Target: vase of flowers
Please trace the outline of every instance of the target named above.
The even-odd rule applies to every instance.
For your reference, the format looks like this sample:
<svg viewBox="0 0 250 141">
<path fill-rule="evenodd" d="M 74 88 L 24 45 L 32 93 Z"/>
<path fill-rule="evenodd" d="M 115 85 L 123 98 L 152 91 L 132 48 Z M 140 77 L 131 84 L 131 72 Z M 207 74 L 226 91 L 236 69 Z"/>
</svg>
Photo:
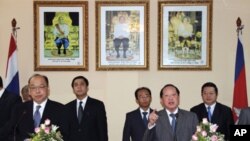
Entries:
<svg viewBox="0 0 250 141">
<path fill-rule="evenodd" d="M 192 141 L 224 141 L 224 135 L 218 132 L 216 132 L 216 131 L 218 127 L 218 125 L 217 124 L 213 124 L 209 122 L 208 121 L 206 118 L 203 118 L 202 122 L 197 126 L 197 129 L 195 133 L 192 137 Z"/>
<path fill-rule="evenodd" d="M 63 141 L 61 133 L 58 131 L 57 130 L 59 127 L 55 125 L 51 124 L 49 119 L 47 119 L 46 118 L 45 123 L 41 124 L 40 127 L 35 128 L 35 133 L 31 134 L 31 138 L 28 140 L 33 141 Z"/>
</svg>

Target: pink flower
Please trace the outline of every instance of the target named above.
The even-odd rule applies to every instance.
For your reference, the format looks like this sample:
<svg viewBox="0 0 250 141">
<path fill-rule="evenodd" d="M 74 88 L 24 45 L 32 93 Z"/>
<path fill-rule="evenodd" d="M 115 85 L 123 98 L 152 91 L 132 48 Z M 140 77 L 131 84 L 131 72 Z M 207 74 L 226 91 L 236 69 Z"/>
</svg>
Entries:
<svg viewBox="0 0 250 141">
<path fill-rule="evenodd" d="M 38 127 L 35 128 L 35 133 L 36 133 L 40 132 L 40 128 Z"/>
<path fill-rule="evenodd" d="M 49 134 L 50 132 L 50 128 L 48 127 L 47 126 L 44 130 L 46 134 Z"/>
<path fill-rule="evenodd" d="M 218 141 L 218 137 L 216 135 L 212 135 L 211 140 L 212 141 Z"/>
<path fill-rule="evenodd" d="M 196 135 L 192 135 L 192 140 L 194 141 L 198 141 L 198 137 Z"/>
<path fill-rule="evenodd" d="M 201 133 L 203 137 L 207 136 L 207 132 L 203 130 Z"/>
<path fill-rule="evenodd" d="M 216 124 L 214 124 L 210 126 L 210 132 L 212 132 L 212 133 L 216 132 L 216 131 L 218 127 L 218 125 Z"/>
<path fill-rule="evenodd" d="M 50 125 L 50 121 L 51 120 L 47 119 L 46 118 L 45 123 L 46 126 Z"/>
</svg>

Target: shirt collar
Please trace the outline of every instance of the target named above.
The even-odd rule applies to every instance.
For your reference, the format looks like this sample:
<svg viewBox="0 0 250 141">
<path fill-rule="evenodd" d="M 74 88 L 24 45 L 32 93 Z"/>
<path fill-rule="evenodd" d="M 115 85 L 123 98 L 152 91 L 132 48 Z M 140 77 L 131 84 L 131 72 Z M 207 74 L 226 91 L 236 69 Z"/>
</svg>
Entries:
<svg viewBox="0 0 250 141">
<path fill-rule="evenodd" d="M 180 108 L 175 108 L 177 109 L 173 112 L 171 112 L 167 109 L 165 109 L 168 115 L 172 114 L 170 113 L 177 114 L 179 109 Z"/>
<path fill-rule="evenodd" d="M 34 101 L 33 102 L 34 106 L 32 107 L 36 107 L 38 105 L 42 106 L 40 107 L 45 107 L 46 104 L 48 99 L 46 99 L 46 100 L 39 104 Z"/>
<path fill-rule="evenodd" d="M 216 104 L 216 102 L 214 103 L 211 105 L 210 105 L 205 104 L 206 109 L 207 109 L 209 105 L 211 107 L 211 109 L 214 109 Z"/>
<path fill-rule="evenodd" d="M 77 103 L 79 103 L 81 101 L 84 103 L 86 103 L 88 96 L 87 96 L 81 100 L 77 99 Z"/>
<path fill-rule="evenodd" d="M 5 90 L 3 87 L 0 91 L 0 98 L 1 98 Z"/>
<path fill-rule="evenodd" d="M 138 109 L 140 109 L 140 113 L 146 112 L 149 113 L 150 113 L 150 108 L 149 108 L 145 111 L 141 108 Z"/>
</svg>

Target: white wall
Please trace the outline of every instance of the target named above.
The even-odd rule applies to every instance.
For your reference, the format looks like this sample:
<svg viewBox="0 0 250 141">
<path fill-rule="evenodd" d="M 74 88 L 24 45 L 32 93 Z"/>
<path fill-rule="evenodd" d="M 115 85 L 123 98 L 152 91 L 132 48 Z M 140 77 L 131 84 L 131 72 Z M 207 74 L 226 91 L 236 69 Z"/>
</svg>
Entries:
<svg viewBox="0 0 250 141">
<path fill-rule="evenodd" d="M 172 83 L 178 86 L 181 92 L 181 108 L 189 110 L 189 108 L 201 102 L 200 93 L 200 88 L 203 83 L 209 81 L 216 83 L 219 89 L 219 96 L 218 100 L 226 105 L 231 106 L 232 102 L 234 82 L 234 72 L 236 48 L 237 43 L 236 26 L 236 19 L 240 16 L 245 27 L 243 31 L 243 42 L 245 57 L 245 61 L 247 77 L 247 88 L 250 90 L 250 37 L 250 29 L 249 10 L 250 0 L 214 0 L 213 5 L 213 13 L 212 50 L 212 71 L 157 71 L 157 29 L 158 23 L 157 19 L 158 15 L 158 11 L 157 0 L 150 0 L 150 32 L 149 36 L 150 58 L 150 70 L 146 71 L 96 71 L 95 66 L 96 62 L 95 57 L 95 2 L 94 0 L 89 0 L 89 71 L 82 71 L 58 72 L 48 71 L 34 72 L 34 61 L 33 49 L 34 45 L 33 20 L 33 0 L 0 0 L 0 51 L 1 55 L 0 60 L 0 74 L 4 79 L 11 29 L 11 21 L 14 17 L 17 21 L 17 26 L 22 27 L 18 32 L 18 58 L 21 86 L 25 85 L 29 77 L 34 73 L 41 73 L 46 75 L 50 78 L 51 99 L 64 103 L 71 101 L 74 97 L 70 86 L 72 78 L 78 75 L 84 75 L 90 80 L 90 89 L 89 94 L 90 96 L 101 100 L 105 102 L 107 112 L 109 133 L 110 141 L 116 141 L 121 140 L 123 126 L 126 112 L 130 111 L 137 108 L 134 98 L 134 91 L 137 87 L 146 86 L 152 90 L 153 95 L 152 108 L 161 109 L 159 101 L 159 90 L 167 83 Z"/>
</svg>

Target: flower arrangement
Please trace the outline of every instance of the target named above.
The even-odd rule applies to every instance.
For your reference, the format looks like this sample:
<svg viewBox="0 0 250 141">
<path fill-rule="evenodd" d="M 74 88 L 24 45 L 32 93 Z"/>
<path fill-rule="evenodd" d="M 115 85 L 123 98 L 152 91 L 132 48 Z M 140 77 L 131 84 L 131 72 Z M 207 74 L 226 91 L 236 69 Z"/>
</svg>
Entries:
<svg viewBox="0 0 250 141">
<path fill-rule="evenodd" d="M 50 120 L 48 119 L 46 119 L 44 124 L 41 124 L 40 127 L 35 128 L 35 133 L 31 134 L 31 136 L 30 141 L 63 141 L 61 133 L 58 131 L 57 130 L 59 127 L 55 125 L 51 124 L 50 126 Z"/>
<path fill-rule="evenodd" d="M 206 118 L 203 118 L 203 120 L 199 125 L 198 127 L 197 125 L 197 129 L 195 133 L 192 137 L 192 141 L 224 141 L 224 135 L 218 132 L 216 132 L 216 131 L 218 127 L 218 125 L 217 124 L 213 124 L 209 122 L 208 121 Z"/>
</svg>

